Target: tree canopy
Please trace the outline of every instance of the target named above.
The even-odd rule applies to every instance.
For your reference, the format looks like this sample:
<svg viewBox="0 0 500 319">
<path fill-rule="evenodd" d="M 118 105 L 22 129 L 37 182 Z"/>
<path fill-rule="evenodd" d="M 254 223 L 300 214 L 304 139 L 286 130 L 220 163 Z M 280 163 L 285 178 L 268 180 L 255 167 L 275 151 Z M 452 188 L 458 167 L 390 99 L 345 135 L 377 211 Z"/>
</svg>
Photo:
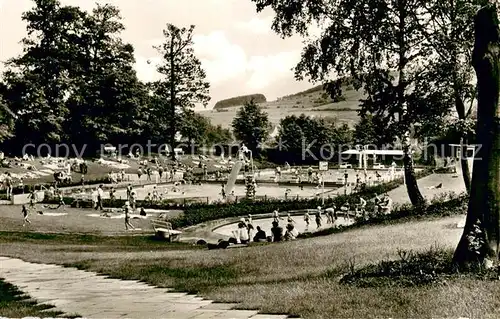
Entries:
<svg viewBox="0 0 500 319">
<path fill-rule="evenodd" d="M 239 109 L 232 123 L 233 131 L 236 138 L 237 139 L 242 142 L 252 151 L 256 152 L 258 147 L 267 139 L 270 128 L 270 124 L 268 118 L 268 114 L 263 110 L 252 100 Z"/>
<path fill-rule="evenodd" d="M 90 13 L 77 7 L 63 5 L 57 0 L 34 0 L 34 7 L 23 14 L 22 18 L 26 23 L 26 36 L 22 41 L 23 53 L 10 59 L 0 81 L 0 102 L 3 110 L 11 110 L 12 114 L 1 114 L 0 125 L 0 136 L 5 149 L 20 150 L 19 145 L 64 143 L 85 146 L 87 152 L 96 152 L 101 144 L 122 144 L 147 143 L 148 139 L 158 143 L 172 142 L 177 133 L 184 129 L 184 135 L 197 140 L 208 131 L 213 141 L 227 140 L 230 134 L 213 126 L 205 119 L 190 112 L 197 103 L 207 105 L 209 85 L 205 80 L 205 74 L 192 48 L 192 34 L 195 26 L 181 29 L 169 23 L 163 33 L 166 41 L 157 48 L 163 59 L 157 67 L 161 79 L 153 83 L 143 83 L 138 79 L 135 69 L 134 47 L 122 40 L 121 35 L 124 27 L 118 8 L 108 4 L 104 5 L 97 4 Z M 197 132 L 189 133 L 185 128 L 196 126 Z"/>
</svg>

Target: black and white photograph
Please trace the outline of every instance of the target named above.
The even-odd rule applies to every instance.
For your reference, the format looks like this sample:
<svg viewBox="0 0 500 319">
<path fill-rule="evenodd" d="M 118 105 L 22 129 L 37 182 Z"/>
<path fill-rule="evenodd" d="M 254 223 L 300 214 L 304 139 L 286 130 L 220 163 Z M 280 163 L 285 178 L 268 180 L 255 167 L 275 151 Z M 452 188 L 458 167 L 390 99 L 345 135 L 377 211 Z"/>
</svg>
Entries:
<svg viewBox="0 0 500 319">
<path fill-rule="evenodd" d="M 500 0 L 0 0 L 0 318 L 185 319 L 500 318 Z"/>
</svg>

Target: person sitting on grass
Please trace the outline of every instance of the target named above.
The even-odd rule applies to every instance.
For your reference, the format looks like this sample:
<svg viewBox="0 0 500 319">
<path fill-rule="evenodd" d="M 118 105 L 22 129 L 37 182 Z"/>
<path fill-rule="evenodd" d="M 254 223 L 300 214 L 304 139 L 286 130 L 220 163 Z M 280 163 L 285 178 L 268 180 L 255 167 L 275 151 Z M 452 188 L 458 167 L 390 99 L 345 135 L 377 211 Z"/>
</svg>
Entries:
<svg viewBox="0 0 500 319">
<path fill-rule="evenodd" d="M 390 214 L 392 209 L 393 201 L 389 196 L 387 193 L 385 193 L 384 198 L 383 205 L 381 206 L 383 215 L 384 214 Z"/>
<path fill-rule="evenodd" d="M 257 231 L 253 239 L 254 242 L 265 242 L 267 241 L 267 237 L 265 231 L 262 230 L 260 226 L 258 226 L 256 227 Z"/>
<path fill-rule="evenodd" d="M 241 244 L 248 244 L 249 240 L 249 236 L 248 229 L 244 221 L 243 221 L 238 224 L 238 231 L 239 239 Z"/>
<path fill-rule="evenodd" d="M 226 249 L 229 245 L 230 243 L 231 242 L 220 239 L 219 239 L 217 244 L 215 244 L 207 243 L 207 247 L 209 250 L 220 249 Z"/>
<path fill-rule="evenodd" d="M 286 231 L 284 237 L 285 241 L 295 240 L 298 234 L 293 224 L 288 224 L 286 227 Z"/>
<path fill-rule="evenodd" d="M 428 187 L 426 188 L 430 190 L 435 189 L 441 189 L 443 185 L 443 183 L 440 183 L 440 184 L 433 186 Z"/>
<path fill-rule="evenodd" d="M 380 212 L 382 211 L 382 198 L 377 194 L 375 194 L 374 203 L 374 216 L 375 216 Z"/>
<path fill-rule="evenodd" d="M 279 224 L 277 221 L 273 221 L 271 231 L 273 239 L 273 242 L 281 242 L 283 239 L 283 229 Z"/>
<path fill-rule="evenodd" d="M 363 217 L 363 219 L 366 219 L 366 210 L 365 212 L 367 201 L 362 197 L 360 197 L 360 201 L 359 204 L 356 205 L 356 213 L 357 217 Z"/>
<path fill-rule="evenodd" d="M 289 212 L 287 215 L 287 223 L 292 225 L 297 223 L 295 221 L 291 216 Z"/>
<path fill-rule="evenodd" d="M 246 219 L 245 217 L 245 222 L 248 232 L 249 239 L 250 237 L 251 239 L 253 234 L 254 228 L 254 227 L 252 223 L 252 219 L 250 214 Z"/>
</svg>

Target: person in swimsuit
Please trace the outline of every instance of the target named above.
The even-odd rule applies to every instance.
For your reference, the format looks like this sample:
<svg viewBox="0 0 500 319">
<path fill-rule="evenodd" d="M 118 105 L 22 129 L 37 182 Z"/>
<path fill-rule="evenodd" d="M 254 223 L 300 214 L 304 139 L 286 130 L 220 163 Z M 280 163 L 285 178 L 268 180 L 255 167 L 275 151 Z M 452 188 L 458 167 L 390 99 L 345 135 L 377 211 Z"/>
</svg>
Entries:
<svg viewBox="0 0 500 319">
<path fill-rule="evenodd" d="M 125 226 L 126 230 L 129 230 L 129 228 L 134 229 L 136 228 L 130 223 L 130 211 L 131 209 L 129 201 L 125 202 L 124 210 L 125 214 Z"/>
<path fill-rule="evenodd" d="M 31 224 L 31 222 L 28 218 L 29 214 L 29 210 L 27 209 L 25 205 L 22 206 L 23 222 L 23 228 L 27 222 L 28 223 Z"/>
</svg>

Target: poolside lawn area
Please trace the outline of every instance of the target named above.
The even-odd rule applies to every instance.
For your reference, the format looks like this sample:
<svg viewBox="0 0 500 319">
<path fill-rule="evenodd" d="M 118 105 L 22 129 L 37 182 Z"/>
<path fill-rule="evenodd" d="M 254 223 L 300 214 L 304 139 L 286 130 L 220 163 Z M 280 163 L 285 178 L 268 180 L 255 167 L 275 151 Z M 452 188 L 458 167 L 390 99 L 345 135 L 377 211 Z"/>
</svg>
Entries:
<svg viewBox="0 0 500 319">
<path fill-rule="evenodd" d="M 340 284 L 339 277 L 348 271 L 350 263 L 357 267 L 385 259 L 396 258 L 399 249 L 422 251 L 436 245 L 445 250 L 454 249 L 463 230 L 455 226 L 464 216 L 439 218 L 388 225 L 365 227 L 329 236 L 276 244 L 265 244 L 239 249 L 207 251 L 189 245 L 168 250 L 169 244 L 162 243 L 166 249 L 150 249 L 153 244 L 145 244 L 143 248 L 122 242 L 130 250 L 113 251 L 119 242 L 101 241 L 97 240 L 90 242 L 75 238 L 71 240 L 34 238 L 17 241 L 13 240 L 11 235 L 0 234 L 0 248 L 5 255 L 32 261 L 72 265 L 121 278 L 142 280 L 161 287 L 173 287 L 179 290 L 199 293 L 204 297 L 223 302 L 237 302 L 239 308 L 250 308 L 272 313 L 290 313 L 306 318 L 445 317 L 470 317 L 493 318 L 500 316 L 500 285 L 496 282 L 479 281 L 466 278 L 452 280 L 445 285 L 433 285 L 421 287 L 393 288 L 388 287 L 362 288 Z"/>
</svg>

